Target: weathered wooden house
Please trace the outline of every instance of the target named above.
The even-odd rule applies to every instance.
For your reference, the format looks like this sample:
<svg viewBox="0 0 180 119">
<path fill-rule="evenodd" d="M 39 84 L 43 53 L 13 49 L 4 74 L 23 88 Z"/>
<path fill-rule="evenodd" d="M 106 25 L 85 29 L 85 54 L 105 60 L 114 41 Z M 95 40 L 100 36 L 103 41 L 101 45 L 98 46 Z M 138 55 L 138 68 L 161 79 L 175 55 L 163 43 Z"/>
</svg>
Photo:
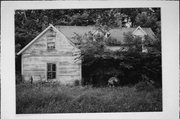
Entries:
<svg viewBox="0 0 180 119">
<path fill-rule="evenodd" d="M 22 54 L 22 65 L 21 70 L 23 78 L 26 81 L 30 81 L 32 78 L 34 82 L 37 81 L 58 81 L 63 84 L 69 84 L 74 83 L 75 80 L 81 80 L 81 61 L 75 61 L 74 58 L 77 57 L 73 55 L 78 52 L 80 51 L 75 46 L 65 35 L 52 25 L 50 25 L 33 40 L 21 50 L 17 55 Z"/>
<path fill-rule="evenodd" d="M 123 42 L 124 38 L 124 33 L 131 32 L 135 35 L 142 37 L 142 40 L 144 40 L 144 36 L 147 35 L 153 39 L 155 39 L 155 38 L 154 34 L 150 28 L 143 28 L 139 27 L 135 28 L 119 28 L 111 29 L 107 32 L 104 32 L 104 31 L 100 29 L 96 29 L 95 26 L 58 26 L 54 27 L 53 25 L 50 25 L 34 39 L 20 51 L 16 54 L 19 55 L 21 54 L 21 71 L 23 78 L 25 81 L 29 81 L 33 79 L 33 81 L 57 81 L 63 84 L 72 84 L 76 81 L 80 82 L 82 77 L 81 74 L 81 60 L 75 60 L 79 53 L 80 55 L 80 50 L 78 49 L 74 43 L 73 38 L 75 34 L 76 33 L 80 35 L 83 35 L 91 31 L 94 35 L 99 34 L 104 34 L 105 37 L 109 37 L 117 39 L 119 41 Z M 108 46 L 106 47 L 112 50 L 119 50 L 120 48 L 121 47 L 113 46 Z M 142 49 L 145 50 L 147 49 Z"/>
</svg>

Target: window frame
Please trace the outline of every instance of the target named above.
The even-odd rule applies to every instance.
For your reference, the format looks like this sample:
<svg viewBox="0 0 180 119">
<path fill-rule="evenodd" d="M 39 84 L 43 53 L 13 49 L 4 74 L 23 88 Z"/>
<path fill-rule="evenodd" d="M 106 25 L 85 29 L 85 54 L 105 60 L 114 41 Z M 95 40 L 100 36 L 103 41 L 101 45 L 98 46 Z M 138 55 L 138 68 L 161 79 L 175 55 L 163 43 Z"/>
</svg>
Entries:
<svg viewBox="0 0 180 119">
<path fill-rule="evenodd" d="M 56 63 L 47 63 L 47 80 L 56 79 L 57 75 L 56 77 L 57 72 L 56 74 L 57 71 L 57 68 Z M 50 76 L 50 77 L 49 78 L 49 76 Z"/>
<path fill-rule="evenodd" d="M 48 51 L 52 51 L 56 49 L 56 41 L 55 43 L 56 39 L 56 32 L 52 29 L 50 29 L 50 31 L 46 36 L 46 38 L 47 42 L 46 40 L 47 45 L 47 49 Z"/>
<path fill-rule="evenodd" d="M 55 42 L 51 41 L 52 42 L 47 42 L 47 49 L 48 51 L 55 50 L 56 46 L 55 47 Z M 54 44 L 52 46 L 48 46 L 51 44 Z"/>
</svg>

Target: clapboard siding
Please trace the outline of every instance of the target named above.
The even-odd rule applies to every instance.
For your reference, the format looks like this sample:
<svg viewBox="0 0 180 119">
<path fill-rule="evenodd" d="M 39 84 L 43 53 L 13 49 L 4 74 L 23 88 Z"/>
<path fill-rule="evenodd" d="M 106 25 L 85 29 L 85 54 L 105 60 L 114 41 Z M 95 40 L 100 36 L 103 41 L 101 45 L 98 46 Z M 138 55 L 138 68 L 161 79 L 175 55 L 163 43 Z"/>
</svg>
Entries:
<svg viewBox="0 0 180 119">
<path fill-rule="evenodd" d="M 24 77 L 24 81 L 29 81 L 32 77 L 34 82 L 35 81 L 48 81 L 47 78 L 47 63 L 52 63 L 56 64 L 56 79 L 53 79 L 53 81 L 57 81 L 63 84 L 72 84 L 76 80 L 81 80 L 81 60 L 77 60 L 75 59 L 79 56 L 78 55 L 73 55 L 78 53 L 76 52 L 80 52 L 77 48 L 72 45 L 64 35 L 59 32 L 55 31 L 51 32 L 52 31 L 48 30 L 40 37 L 22 53 L 22 74 Z M 52 40 L 52 42 L 55 42 L 55 50 L 48 50 L 47 48 L 47 44 L 48 40 Z"/>
</svg>

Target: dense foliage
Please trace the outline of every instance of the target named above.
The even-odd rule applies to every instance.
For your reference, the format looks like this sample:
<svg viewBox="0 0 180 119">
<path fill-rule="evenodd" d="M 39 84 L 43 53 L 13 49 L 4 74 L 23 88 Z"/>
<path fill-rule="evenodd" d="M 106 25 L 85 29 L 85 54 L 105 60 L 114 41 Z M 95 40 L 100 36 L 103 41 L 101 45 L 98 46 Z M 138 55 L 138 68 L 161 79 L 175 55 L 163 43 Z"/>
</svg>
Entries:
<svg viewBox="0 0 180 119">
<path fill-rule="evenodd" d="M 155 86 L 161 87 L 162 80 L 161 73 L 161 53 L 159 44 L 158 40 L 154 41 L 149 37 L 147 36 L 146 35 L 145 40 L 143 43 L 140 37 L 133 37 L 132 34 L 128 33 L 124 35 L 125 39 L 124 44 L 126 45 L 119 45 L 123 48 L 127 50 L 121 51 L 113 51 L 106 49 L 106 44 L 107 38 L 103 37 L 97 37 L 99 38 L 94 40 L 94 36 L 92 34 L 81 36 L 76 37 L 79 41 L 80 42 L 79 47 L 80 50 L 81 48 L 81 56 L 77 58 L 83 59 L 82 60 L 82 71 L 83 79 L 82 84 L 84 85 L 91 84 L 95 86 L 103 86 L 107 85 L 109 78 L 113 77 L 117 77 L 119 80 L 119 85 L 125 85 L 139 83 L 137 82 L 143 81 L 147 83 L 149 83 Z M 142 50 L 142 45 L 143 45 L 148 49 L 148 53 L 143 53 Z"/>
</svg>

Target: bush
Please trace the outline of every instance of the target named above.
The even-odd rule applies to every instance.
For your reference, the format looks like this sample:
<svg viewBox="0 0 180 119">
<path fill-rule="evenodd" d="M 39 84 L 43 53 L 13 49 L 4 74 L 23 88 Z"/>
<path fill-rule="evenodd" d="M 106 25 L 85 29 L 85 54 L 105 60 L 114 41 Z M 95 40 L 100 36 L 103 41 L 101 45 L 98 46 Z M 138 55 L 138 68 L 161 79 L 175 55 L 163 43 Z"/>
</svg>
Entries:
<svg viewBox="0 0 180 119">
<path fill-rule="evenodd" d="M 156 87 L 160 87 L 162 86 L 162 82 L 161 61 L 161 55 L 153 54 L 143 54 L 131 53 L 127 52 L 129 53 L 123 53 L 123 58 L 120 58 L 122 56 L 118 56 L 119 58 L 115 59 L 114 56 L 109 58 L 95 58 L 96 61 L 93 62 L 89 65 L 83 65 L 82 68 L 83 84 L 85 85 L 92 84 L 95 86 L 106 86 L 109 78 L 115 76 L 119 79 L 119 85 L 132 85 L 137 83 L 141 81 L 151 80 L 156 83 L 155 84 Z"/>
<path fill-rule="evenodd" d="M 79 80 L 75 80 L 74 82 L 74 86 L 79 86 L 80 85 L 80 81 Z"/>
<path fill-rule="evenodd" d="M 111 77 L 108 81 L 108 86 L 111 86 L 109 87 L 113 86 L 113 87 L 118 85 L 119 81 L 119 79 L 115 77 Z"/>
</svg>

